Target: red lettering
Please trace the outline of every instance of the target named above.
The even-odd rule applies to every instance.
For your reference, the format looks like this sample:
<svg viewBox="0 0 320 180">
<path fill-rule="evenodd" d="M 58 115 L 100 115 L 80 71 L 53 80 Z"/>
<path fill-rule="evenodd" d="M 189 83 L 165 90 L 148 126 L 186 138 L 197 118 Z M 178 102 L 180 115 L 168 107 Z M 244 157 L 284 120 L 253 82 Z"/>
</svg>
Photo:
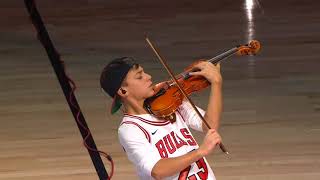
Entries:
<svg viewBox="0 0 320 180">
<path fill-rule="evenodd" d="M 176 147 L 175 147 L 169 134 L 167 135 L 163 138 L 163 139 L 165 143 L 165 145 L 169 153 L 172 154 L 176 151 Z"/>
<path fill-rule="evenodd" d="M 178 149 L 184 145 L 187 145 L 187 143 L 178 136 L 177 136 L 179 140 L 178 142 L 177 140 L 174 132 L 172 130 L 171 135 L 176 145 L 177 149 Z"/>
<path fill-rule="evenodd" d="M 204 158 L 202 158 L 197 161 L 196 162 L 197 165 L 200 171 L 198 172 L 195 174 L 193 174 L 188 177 L 189 172 L 190 174 L 191 165 L 190 165 L 186 168 L 180 172 L 178 180 L 194 180 L 198 179 L 196 178 L 196 174 L 199 176 L 201 180 L 206 180 L 208 177 L 208 169 L 206 164 L 204 160 Z M 202 171 L 201 169 L 202 167 Z"/>
<path fill-rule="evenodd" d="M 180 148 L 185 145 L 195 146 L 197 144 L 195 140 L 192 136 L 188 129 L 184 128 L 182 129 L 180 129 L 180 131 L 183 136 L 186 140 L 184 140 L 174 133 L 174 131 L 169 132 L 171 133 L 163 137 L 163 139 L 159 140 L 155 145 L 157 148 L 159 153 L 162 158 L 168 158 L 168 153 L 172 154 L 176 152 L 176 150 Z"/>
<path fill-rule="evenodd" d="M 168 158 L 168 154 L 166 149 L 164 145 L 162 140 L 160 140 L 155 144 L 162 159 L 163 158 Z"/>
<path fill-rule="evenodd" d="M 196 142 L 190 133 L 186 128 L 182 128 L 184 129 L 180 129 L 181 134 L 185 137 L 183 138 L 189 139 L 187 141 L 190 146 L 194 146 L 198 144 Z"/>
<path fill-rule="evenodd" d="M 203 170 L 198 172 L 198 174 L 197 172 L 198 176 L 202 179 L 200 180 L 204 180 L 207 179 L 208 175 L 208 171 L 207 166 L 203 158 L 202 158 L 196 162 L 197 165 L 200 170 L 202 168 Z"/>
<path fill-rule="evenodd" d="M 188 175 L 191 168 L 190 164 L 188 167 L 181 171 L 179 175 L 178 180 L 187 180 Z"/>
</svg>

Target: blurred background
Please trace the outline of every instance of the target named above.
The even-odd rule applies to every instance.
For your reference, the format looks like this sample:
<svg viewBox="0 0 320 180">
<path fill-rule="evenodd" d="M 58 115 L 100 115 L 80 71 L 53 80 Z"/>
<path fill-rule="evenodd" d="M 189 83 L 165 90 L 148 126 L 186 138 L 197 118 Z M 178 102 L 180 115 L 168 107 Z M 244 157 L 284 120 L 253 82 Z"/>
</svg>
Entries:
<svg viewBox="0 0 320 180">
<path fill-rule="evenodd" d="M 198 59 L 213 57 L 239 44 L 244 44 L 253 39 L 259 40 L 262 46 L 261 51 L 255 56 L 231 57 L 221 64 L 223 79 L 224 108 L 220 131 L 225 145 L 232 154 L 228 157 L 218 150 L 207 158 L 218 180 L 296 180 L 301 179 L 316 180 L 320 179 L 320 54 L 320 2 L 312 0 L 286 0 L 278 1 L 254 0 L 194 1 L 188 0 L 174 1 L 164 0 L 155 2 L 144 0 L 127 1 L 123 0 L 74 0 L 64 1 L 42 0 L 36 2 L 52 40 L 65 63 L 67 73 L 77 84 L 76 96 L 99 149 L 108 152 L 115 161 L 114 179 L 137 179 L 134 167 L 128 160 L 118 142 L 117 129 L 123 114 L 109 115 L 111 100 L 99 87 L 99 78 L 102 68 L 113 58 L 124 56 L 131 56 L 138 60 L 147 72 L 152 75 L 154 83 L 166 80 L 170 78 L 145 41 L 146 35 L 154 42 L 176 74 Z M 82 139 L 45 51 L 38 39 L 22 0 L 1 0 L 0 5 L 0 143 L 0 179 L 12 180 L 17 179 L 98 179 L 90 158 L 82 143 Z M 205 90 L 192 96 L 196 104 L 204 109 L 206 108 L 209 92 Z M 203 135 L 195 132 L 198 143 L 202 142 Z M 104 159 L 106 168 L 110 173 L 110 164 Z"/>
</svg>

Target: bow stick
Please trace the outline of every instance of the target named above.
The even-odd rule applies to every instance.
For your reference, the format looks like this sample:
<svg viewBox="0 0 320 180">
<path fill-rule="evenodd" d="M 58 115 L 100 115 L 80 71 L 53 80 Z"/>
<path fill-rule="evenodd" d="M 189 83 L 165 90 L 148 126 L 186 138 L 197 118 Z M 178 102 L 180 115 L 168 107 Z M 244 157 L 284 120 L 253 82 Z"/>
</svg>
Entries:
<svg viewBox="0 0 320 180">
<path fill-rule="evenodd" d="M 187 94 L 178 82 L 176 78 L 169 67 L 166 62 L 161 56 L 158 52 L 154 45 L 151 42 L 147 37 L 146 40 L 158 58 L 159 60 L 163 65 L 167 71 L 178 87 L 184 96 L 188 101 L 191 105 L 197 114 L 205 124 L 206 125 L 208 129 L 212 129 L 208 123 L 206 121 L 189 97 Z M 229 153 L 225 147 L 222 142 L 219 145 L 220 148 L 224 153 L 229 154 Z"/>
</svg>

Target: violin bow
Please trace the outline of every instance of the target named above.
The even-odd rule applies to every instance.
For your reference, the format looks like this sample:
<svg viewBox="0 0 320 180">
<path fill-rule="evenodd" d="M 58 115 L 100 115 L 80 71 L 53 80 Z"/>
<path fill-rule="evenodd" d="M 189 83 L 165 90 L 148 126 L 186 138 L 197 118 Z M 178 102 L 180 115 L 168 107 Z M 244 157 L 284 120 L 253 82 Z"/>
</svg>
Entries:
<svg viewBox="0 0 320 180">
<path fill-rule="evenodd" d="M 146 39 L 146 40 L 149 45 L 154 52 L 158 58 L 159 60 L 165 68 L 180 90 L 184 96 L 186 98 L 193 108 L 202 121 L 204 122 L 208 129 L 212 129 L 211 127 L 206 121 L 194 104 L 187 94 L 183 89 L 179 83 L 178 82 L 176 78 L 171 70 L 164 59 L 159 53 L 159 52 L 151 42 L 147 36 Z M 220 145 L 219 146 L 223 153 L 224 152 L 225 154 L 229 154 L 228 150 L 225 147 L 222 142 L 218 144 Z"/>
</svg>

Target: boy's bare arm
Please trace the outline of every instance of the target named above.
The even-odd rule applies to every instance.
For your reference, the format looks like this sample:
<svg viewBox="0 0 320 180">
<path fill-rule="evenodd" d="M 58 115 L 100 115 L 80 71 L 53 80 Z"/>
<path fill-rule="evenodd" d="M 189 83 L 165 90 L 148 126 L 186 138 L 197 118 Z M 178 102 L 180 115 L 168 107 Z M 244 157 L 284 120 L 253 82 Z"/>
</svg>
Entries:
<svg viewBox="0 0 320 180">
<path fill-rule="evenodd" d="M 214 84 L 212 85 L 211 86 L 211 90 L 209 98 L 208 105 L 204 118 L 207 121 L 211 128 L 218 130 L 220 123 L 221 114 L 222 110 L 222 84 Z M 208 129 L 204 123 L 202 124 L 202 128 L 204 131 L 208 130 Z"/>
<path fill-rule="evenodd" d="M 211 83 L 210 90 L 211 88 L 207 109 L 204 118 L 206 121 L 210 126 L 212 128 L 217 130 L 219 126 L 222 109 L 222 77 L 220 71 L 220 64 L 215 65 L 209 62 L 204 61 L 194 66 L 200 70 L 189 74 L 194 75 L 199 75 L 204 77 Z M 208 129 L 205 124 L 204 122 L 202 125 L 202 130 L 207 131 Z"/>
</svg>

